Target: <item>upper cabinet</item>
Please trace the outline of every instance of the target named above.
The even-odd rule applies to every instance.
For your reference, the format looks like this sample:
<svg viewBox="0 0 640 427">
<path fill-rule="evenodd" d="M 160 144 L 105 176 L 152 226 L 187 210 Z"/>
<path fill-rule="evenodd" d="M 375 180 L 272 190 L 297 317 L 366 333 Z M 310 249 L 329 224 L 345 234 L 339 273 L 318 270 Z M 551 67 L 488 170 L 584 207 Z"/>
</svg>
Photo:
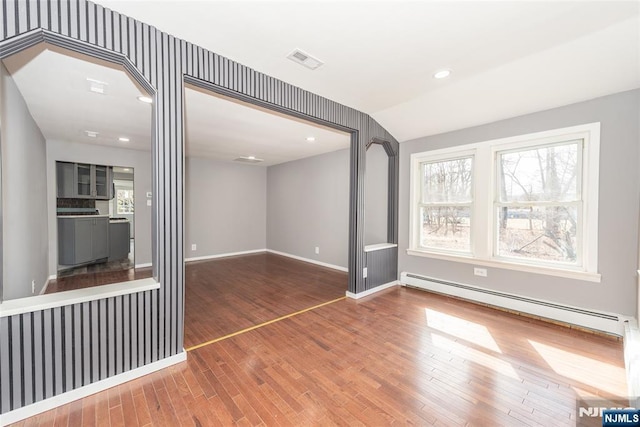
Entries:
<svg viewBox="0 0 640 427">
<path fill-rule="evenodd" d="M 111 166 L 64 162 L 56 162 L 57 186 L 57 198 L 78 198 L 106 200 L 113 198 L 113 172 Z"/>
</svg>

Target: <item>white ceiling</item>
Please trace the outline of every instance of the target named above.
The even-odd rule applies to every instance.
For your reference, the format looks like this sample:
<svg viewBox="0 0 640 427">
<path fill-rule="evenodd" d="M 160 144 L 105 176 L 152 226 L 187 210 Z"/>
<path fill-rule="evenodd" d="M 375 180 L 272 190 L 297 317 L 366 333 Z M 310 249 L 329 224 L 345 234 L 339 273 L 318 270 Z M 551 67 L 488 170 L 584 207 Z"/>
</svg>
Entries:
<svg viewBox="0 0 640 427">
<path fill-rule="evenodd" d="M 136 97 L 144 93 L 129 77 L 123 70 L 108 63 L 94 60 L 90 63 L 86 57 L 75 57 L 46 49 L 42 44 L 9 57 L 3 61 L 7 69 L 11 74 L 27 105 L 32 116 L 46 139 L 104 145 L 114 145 L 133 149 L 150 150 L 151 120 L 152 109 L 150 105 L 139 102 Z M 105 83 L 105 94 L 99 94 L 89 91 L 89 83 L 87 77 Z M 87 137 L 85 131 L 98 131 L 98 136 L 94 138 Z M 128 137 L 130 142 L 119 142 L 120 137 Z"/>
<path fill-rule="evenodd" d="M 141 150 L 151 150 L 151 106 L 140 102 L 135 98 L 144 93 L 122 68 L 81 56 L 72 56 L 58 49 L 50 50 L 40 45 L 7 58 L 4 62 L 22 94 L 33 117 L 46 139 L 112 146 Z M 265 160 L 261 165 L 267 166 L 350 147 L 350 138 L 348 134 L 268 112 L 191 88 L 185 88 L 186 128 L 186 155 L 226 161 L 231 161 L 241 156 L 253 156 Z M 88 78 L 106 83 L 104 95 L 90 92 Z M 99 132 L 96 138 L 88 137 L 85 131 Z M 119 141 L 120 136 L 129 138 L 128 142 Z M 316 138 L 312 143 L 305 140 L 310 136 Z"/>
<path fill-rule="evenodd" d="M 251 156 L 264 160 L 263 165 L 268 166 L 347 148 L 350 144 L 350 134 L 321 127 L 253 107 L 238 101 L 234 101 L 203 92 L 196 88 L 186 87 L 185 93 L 186 149 L 189 155 L 231 161 L 240 156 Z M 307 137 L 313 137 L 314 141 L 306 141 Z"/>
<path fill-rule="evenodd" d="M 277 78 L 370 114 L 400 141 L 471 126 L 640 87 L 640 3 L 636 1 L 392 1 L 182 1 L 160 0 L 136 1 L 98 0 L 99 3 Z M 300 48 L 324 61 L 324 65 L 313 72 L 284 58 L 295 48 Z M 443 80 L 433 80 L 432 73 L 441 68 L 451 68 L 452 76 Z"/>
</svg>

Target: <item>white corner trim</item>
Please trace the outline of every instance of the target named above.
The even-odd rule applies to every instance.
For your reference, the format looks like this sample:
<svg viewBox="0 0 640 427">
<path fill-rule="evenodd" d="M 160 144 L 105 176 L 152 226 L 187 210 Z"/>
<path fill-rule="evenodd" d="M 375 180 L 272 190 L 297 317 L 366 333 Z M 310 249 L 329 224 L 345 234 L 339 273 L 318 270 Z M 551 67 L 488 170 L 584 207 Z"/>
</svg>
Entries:
<svg viewBox="0 0 640 427">
<path fill-rule="evenodd" d="M 630 397 L 637 398 L 640 396 L 640 331 L 638 328 L 638 322 L 635 318 L 625 322 L 623 345 L 624 343 L 624 353 L 626 377 L 627 377 L 628 393 Z"/>
<path fill-rule="evenodd" d="M 346 296 L 351 299 L 359 299 L 373 294 L 392 287 L 401 285 L 400 281 L 393 281 L 365 291 L 357 293 L 353 293 L 348 291 L 346 292 Z"/>
<path fill-rule="evenodd" d="M 393 248 L 397 247 L 399 245 L 392 243 L 381 243 L 377 244 L 366 245 L 364 248 L 364 252 L 369 252 Z"/>
<path fill-rule="evenodd" d="M 136 264 L 134 268 L 143 268 L 152 267 L 152 263 L 143 263 L 139 264 Z"/>
<path fill-rule="evenodd" d="M 214 259 L 227 257 L 252 254 L 265 252 L 268 250 L 263 248 L 264 249 L 257 249 L 237 252 L 209 255 L 201 256 L 197 257 L 185 258 L 185 262 L 199 261 L 204 260 Z"/>
<path fill-rule="evenodd" d="M 0 318 L 10 316 L 80 303 L 129 294 L 137 293 L 160 288 L 160 284 L 152 278 L 145 278 L 136 280 L 87 288 L 34 296 L 25 298 L 3 301 L 0 305 Z"/>
<path fill-rule="evenodd" d="M 18 409 L 2 414 L 0 420 L 0 425 L 5 426 L 74 401 L 149 374 L 187 360 L 187 353 L 184 349 L 181 353 L 160 360 L 134 369 L 105 379 L 46 399 Z"/>
<path fill-rule="evenodd" d="M 298 256 L 287 253 L 282 252 L 269 249 L 266 249 L 267 252 L 287 257 L 306 262 L 311 263 L 325 267 L 337 270 L 339 271 L 348 272 L 348 268 L 340 266 L 319 261 Z"/>
</svg>

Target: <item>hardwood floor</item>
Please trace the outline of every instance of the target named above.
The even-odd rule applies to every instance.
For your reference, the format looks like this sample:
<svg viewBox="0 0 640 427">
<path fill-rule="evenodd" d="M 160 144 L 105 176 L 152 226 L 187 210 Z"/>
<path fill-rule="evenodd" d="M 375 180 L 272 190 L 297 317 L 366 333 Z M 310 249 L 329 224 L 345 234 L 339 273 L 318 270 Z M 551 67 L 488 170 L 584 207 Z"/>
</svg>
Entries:
<svg viewBox="0 0 640 427">
<path fill-rule="evenodd" d="M 64 277 L 60 277 L 55 280 L 50 281 L 45 292 L 47 294 L 72 290 L 81 289 L 103 285 L 129 281 L 144 278 L 148 278 L 152 276 L 152 271 L 151 267 L 135 269 L 132 268 L 113 271 L 104 271 L 92 272 Z"/>
<path fill-rule="evenodd" d="M 269 253 L 223 258 L 211 261 L 187 263 L 185 274 L 185 349 L 210 340 L 346 295 L 347 287 L 347 273 L 299 261 Z"/>
<path fill-rule="evenodd" d="M 168 425 L 202 426 L 217 425 L 446 425 L 509 426 L 522 425 L 567 426 L 576 424 L 576 397 L 613 398 L 627 394 L 621 342 L 422 291 L 397 287 L 357 301 L 343 299 L 191 351 L 185 362 L 20 422 L 19 426 Z M 282 313 L 314 305 L 329 290 L 322 288 L 323 277 L 332 271 L 301 264 L 300 269 L 310 268 L 303 279 L 291 281 L 294 296 L 277 280 L 259 279 L 259 272 L 267 272 L 283 281 L 296 262 L 256 255 L 239 273 L 231 266 L 243 260 L 231 259 L 190 265 L 187 269 L 186 319 L 190 343 L 202 337 L 224 334 L 230 329 L 276 318 Z M 226 274 L 229 285 L 236 279 L 243 292 L 227 289 L 219 299 L 207 283 L 221 281 Z M 212 304 L 228 306 L 231 321 L 226 324 Z M 310 295 L 298 290 L 305 285 L 319 293 Z"/>
</svg>

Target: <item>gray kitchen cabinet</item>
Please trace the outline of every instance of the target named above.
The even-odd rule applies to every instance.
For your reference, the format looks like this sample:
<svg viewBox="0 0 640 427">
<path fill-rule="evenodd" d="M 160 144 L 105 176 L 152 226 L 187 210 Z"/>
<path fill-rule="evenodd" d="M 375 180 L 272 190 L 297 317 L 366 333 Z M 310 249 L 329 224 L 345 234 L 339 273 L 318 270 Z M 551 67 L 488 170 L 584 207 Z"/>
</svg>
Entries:
<svg viewBox="0 0 640 427">
<path fill-rule="evenodd" d="M 130 250 L 130 223 L 127 221 L 112 221 L 109 225 L 109 261 L 115 260 L 119 260 L 128 258 Z"/>
<path fill-rule="evenodd" d="M 107 200 L 113 198 L 113 168 L 110 166 L 88 164 L 84 163 L 56 162 L 57 192 L 57 198 L 77 198 Z"/>
<path fill-rule="evenodd" d="M 58 265 L 76 265 L 85 264 L 107 259 L 109 255 L 109 219 L 105 216 L 62 216 L 58 218 Z"/>
<path fill-rule="evenodd" d="M 75 198 L 75 183 L 74 185 L 75 164 L 68 162 L 56 162 L 56 171 L 57 193 L 57 198 Z"/>
</svg>

